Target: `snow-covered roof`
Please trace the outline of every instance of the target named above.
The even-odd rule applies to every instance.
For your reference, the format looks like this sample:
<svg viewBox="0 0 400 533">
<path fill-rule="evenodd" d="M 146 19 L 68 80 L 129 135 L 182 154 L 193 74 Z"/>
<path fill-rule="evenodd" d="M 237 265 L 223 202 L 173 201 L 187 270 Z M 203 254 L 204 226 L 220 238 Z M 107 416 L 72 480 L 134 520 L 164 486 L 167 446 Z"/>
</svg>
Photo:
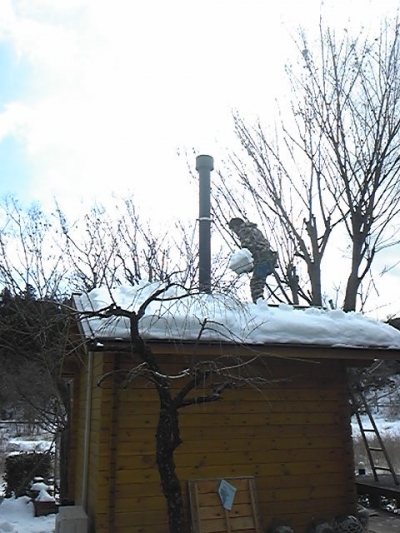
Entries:
<svg viewBox="0 0 400 533">
<path fill-rule="evenodd" d="M 346 313 L 340 310 L 326 310 L 312 307 L 303 309 L 295 308 L 289 305 L 269 306 L 266 301 L 260 300 L 255 304 L 251 302 L 241 302 L 230 296 L 218 294 L 199 294 L 190 296 L 181 288 L 173 286 L 148 305 L 140 323 L 139 330 L 144 339 L 192 341 L 197 340 L 211 342 L 224 342 L 262 345 L 277 344 L 312 345 L 331 347 L 374 348 L 400 350 L 400 331 L 384 323 L 355 312 Z M 134 286 L 120 286 L 114 289 L 102 288 L 95 289 L 87 294 L 75 295 L 74 300 L 76 309 L 82 313 L 81 323 L 85 337 L 98 342 L 100 347 L 102 341 L 111 340 L 128 340 L 130 333 L 129 322 L 126 317 L 112 316 L 105 318 L 89 314 L 103 310 L 113 304 L 124 310 L 136 310 L 161 287 L 160 283 L 149 283 L 143 281 Z"/>
</svg>

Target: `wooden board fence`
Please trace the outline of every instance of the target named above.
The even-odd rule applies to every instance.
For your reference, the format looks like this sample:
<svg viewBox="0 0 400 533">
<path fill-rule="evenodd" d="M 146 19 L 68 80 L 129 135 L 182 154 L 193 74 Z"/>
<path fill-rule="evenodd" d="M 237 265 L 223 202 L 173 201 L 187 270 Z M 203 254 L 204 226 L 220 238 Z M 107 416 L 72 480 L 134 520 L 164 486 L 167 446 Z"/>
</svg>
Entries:
<svg viewBox="0 0 400 533">
<path fill-rule="evenodd" d="M 224 508 L 218 491 L 222 478 L 188 480 L 193 533 L 261 533 L 261 529 L 255 482 L 254 477 L 223 478 L 236 489 L 233 504 L 230 510 Z"/>
</svg>

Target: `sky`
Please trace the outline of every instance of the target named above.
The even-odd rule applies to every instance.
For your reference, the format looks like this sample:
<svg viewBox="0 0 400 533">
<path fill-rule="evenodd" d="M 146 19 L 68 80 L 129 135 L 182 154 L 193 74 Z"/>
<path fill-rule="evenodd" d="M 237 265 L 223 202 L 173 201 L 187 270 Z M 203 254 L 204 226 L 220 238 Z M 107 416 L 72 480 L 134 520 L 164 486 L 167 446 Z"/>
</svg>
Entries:
<svg viewBox="0 0 400 533">
<path fill-rule="evenodd" d="M 143 2 L 124 0 L 0 0 L 0 198 L 11 193 L 27 204 L 36 200 L 51 209 L 55 198 L 67 213 L 83 212 L 96 199 L 105 203 L 112 195 L 123 196 L 133 194 L 140 212 L 162 224 L 174 219 L 195 221 L 198 213 L 197 185 L 190 179 L 188 165 L 195 173 L 195 156 L 204 153 L 213 155 L 216 170 L 227 152 L 236 146 L 233 130 L 232 110 L 236 110 L 250 122 L 260 116 L 268 124 L 276 112 L 276 99 L 285 93 L 284 65 L 294 57 L 293 37 L 300 25 L 311 35 L 317 30 L 321 12 L 331 25 L 340 28 L 374 27 L 385 14 L 394 15 L 399 2 L 393 0 L 338 0 L 334 2 L 317 0 L 286 0 L 282 3 L 259 0 L 150 0 Z"/>
<path fill-rule="evenodd" d="M 321 8 L 331 23 L 340 25 L 371 23 L 381 14 L 394 11 L 395 2 L 391 0 L 350 0 L 321 5 L 320 0 L 289 0 L 273 3 L 262 0 L 185 0 L 133 2 L 126 0 L 0 0 L 0 166 L 2 170 L 0 194 L 13 193 L 28 203 L 32 198 L 49 203 L 54 196 L 69 209 L 98 196 L 103 200 L 112 193 L 123 194 L 132 191 L 144 211 L 161 211 L 164 216 L 185 217 L 197 204 L 195 187 L 188 176 L 185 151 L 190 153 L 189 162 L 194 168 L 196 154 L 205 153 L 212 155 L 217 166 L 224 149 L 233 146 L 232 110 L 236 109 L 246 117 L 267 116 L 273 112 L 275 96 L 281 92 L 284 66 L 293 53 L 292 37 L 299 24 L 312 32 L 318 25 Z M 182 193 L 191 201 L 181 202 Z M 168 214 L 165 207 L 165 198 L 169 203 Z"/>
</svg>

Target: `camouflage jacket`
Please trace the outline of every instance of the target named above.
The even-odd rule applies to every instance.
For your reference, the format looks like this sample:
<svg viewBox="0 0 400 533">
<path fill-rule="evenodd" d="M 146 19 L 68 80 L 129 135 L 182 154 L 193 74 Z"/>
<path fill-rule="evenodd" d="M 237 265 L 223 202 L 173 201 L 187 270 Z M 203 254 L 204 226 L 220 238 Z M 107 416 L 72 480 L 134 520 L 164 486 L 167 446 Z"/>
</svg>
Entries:
<svg viewBox="0 0 400 533">
<path fill-rule="evenodd" d="M 254 264 L 260 263 L 271 262 L 274 267 L 277 259 L 277 253 L 271 250 L 270 244 L 268 240 L 258 228 L 256 224 L 248 222 L 240 226 L 236 232 L 240 240 L 241 246 L 242 248 L 246 248 L 252 253 Z"/>
</svg>

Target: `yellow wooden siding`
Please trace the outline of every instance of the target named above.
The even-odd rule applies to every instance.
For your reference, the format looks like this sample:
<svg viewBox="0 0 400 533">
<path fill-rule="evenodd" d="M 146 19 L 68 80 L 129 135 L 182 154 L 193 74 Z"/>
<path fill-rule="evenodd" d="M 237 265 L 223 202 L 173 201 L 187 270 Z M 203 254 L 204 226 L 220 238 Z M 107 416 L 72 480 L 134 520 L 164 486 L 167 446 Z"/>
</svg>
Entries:
<svg viewBox="0 0 400 533">
<path fill-rule="evenodd" d="M 299 531 L 314 517 L 331 517 L 338 512 L 353 511 L 355 506 L 354 473 L 349 411 L 344 369 L 339 361 L 327 360 L 317 364 L 270 358 L 267 366 L 260 366 L 256 373 L 264 372 L 269 379 L 290 378 L 288 382 L 272 383 L 262 389 L 246 388 L 224 391 L 222 400 L 210 404 L 191 406 L 180 410 L 180 426 L 183 443 L 176 452 L 177 473 L 182 483 L 187 525 L 190 520 L 186 481 L 190 479 L 255 476 L 262 523 L 265 528 L 274 518 L 288 518 Z M 145 533 L 149 532 L 168 533 L 165 499 L 162 494 L 155 459 L 155 434 L 158 412 L 158 397 L 151 385 L 140 379 L 135 380 L 130 389 L 120 390 L 112 377 L 104 382 L 101 389 L 96 386 L 100 377 L 116 368 L 116 354 L 95 354 L 93 382 L 89 490 L 89 513 L 98 533 Z M 171 353 L 161 356 L 169 373 L 177 373 L 181 367 L 178 359 L 188 357 Z M 84 378 L 81 387 L 77 447 L 81 451 L 85 392 Z M 134 362 L 129 355 L 119 355 L 118 368 L 130 368 Z M 75 463 L 79 473 L 82 462 L 78 454 Z M 183 383 L 173 382 L 176 391 Z"/>
<path fill-rule="evenodd" d="M 110 489 L 110 452 L 109 438 L 106 442 L 99 437 L 105 429 L 101 427 L 104 419 L 108 421 L 105 427 L 108 434 L 110 433 L 110 421 L 112 417 L 113 405 L 111 399 L 115 392 L 107 381 L 102 388 L 98 387 L 98 380 L 106 373 L 113 369 L 115 359 L 114 355 L 104 354 L 94 354 L 91 387 L 90 446 L 89 451 L 87 501 L 88 513 L 92 524 L 96 531 L 109 531 Z M 82 475 L 84 471 L 84 447 L 87 392 L 87 379 L 88 360 L 86 355 L 83 361 L 80 374 L 75 375 L 74 384 L 74 392 L 71 434 L 71 470 L 71 489 L 70 496 L 77 504 L 81 504 L 83 499 L 83 482 Z M 102 524 L 106 524 L 105 529 L 101 529 Z"/>
<path fill-rule="evenodd" d="M 112 354 L 102 353 L 104 354 L 95 354 L 93 367 L 92 392 L 92 409 L 90 443 L 91 441 L 89 465 L 88 507 L 92 525 L 97 533 L 102 533 L 110 530 L 110 517 L 113 513 L 112 482 L 112 457 L 113 451 L 109 441 L 105 442 L 100 439 L 102 428 L 106 428 L 110 435 L 112 434 L 112 420 L 115 413 L 113 400 L 115 393 L 112 380 L 105 381 L 99 388 L 98 384 L 103 375 L 113 371 L 116 359 Z"/>
<path fill-rule="evenodd" d="M 220 402 L 184 408 L 180 414 L 180 424 L 183 443 L 176 453 L 177 472 L 182 482 L 187 522 L 189 518 L 186 481 L 190 479 L 216 477 L 255 476 L 262 520 L 265 527 L 275 518 L 290 518 L 297 529 L 304 527 L 313 516 L 332 516 L 336 513 L 354 510 L 355 498 L 353 476 L 354 469 L 344 371 L 338 363 L 327 361 L 317 365 L 297 362 L 272 360 L 268 365 L 271 379 L 292 377 L 292 382 L 273 384 L 259 391 L 252 389 L 226 390 Z M 158 400 L 156 393 L 147 383 L 136 380 L 132 389 L 120 391 L 116 472 L 116 498 L 114 528 L 115 533 L 155 531 L 168 532 L 165 501 L 161 492 L 155 460 L 155 446 L 154 435 L 157 422 Z M 109 435 L 102 429 L 100 438 L 104 440 L 104 460 L 98 466 L 105 470 Z M 175 357 L 171 356 L 170 372 L 178 370 Z M 106 428 L 110 421 L 103 410 L 102 428 Z"/>
<path fill-rule="evenodd" d="M 76 412 L 78 416 L 76 432 L 76 440 L 77 446 L 75 463 L 76 463 L 75 481 L 74 488 L 73 498 L 78 505 L 82 500 L 82 476 L 84 460 L 84 443 L 85 423 L 87 376 L 83 366 L 81 373 L 76 376 L 75 381 L 79 395 L 76 399 L 77 406 L 76 407 Z M 76 431 L 74 427 L 72 431 Z"/>
<path fill-rule="evenodd" d="M 78 427 L 80 419 L 80 408 L 81 386 L 79 376 L 77 372 L 67 377 L 72 381 L 71 413 L 70 411 L 70 443 L 68 473 L 68 492 L 65 497 L 70 500 L 75 500 L 76 488 L 76 480 L 78 468 L 78 455 L 79 451 L 78 440 Z"/>
</svg>

